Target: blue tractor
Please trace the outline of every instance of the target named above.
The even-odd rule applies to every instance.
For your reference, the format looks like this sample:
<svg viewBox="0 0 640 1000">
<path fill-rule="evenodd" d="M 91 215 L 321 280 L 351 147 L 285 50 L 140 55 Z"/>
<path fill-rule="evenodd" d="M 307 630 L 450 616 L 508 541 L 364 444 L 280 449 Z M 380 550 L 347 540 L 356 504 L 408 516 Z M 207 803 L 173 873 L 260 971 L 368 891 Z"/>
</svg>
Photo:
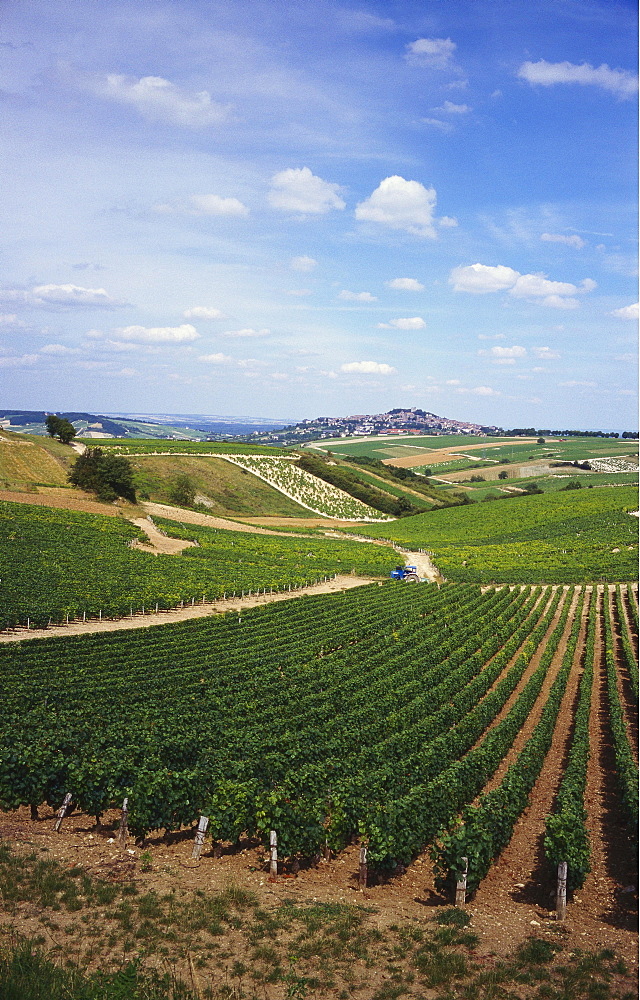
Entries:
<svg viewBox="0 0 640 1000">
<path fill-rule="evenodd" d="M 390 573 L 390 577 L 393 579 L 411 583 L 416 582 L 420 582 L 420 578 L 417 572 L 417 566 L 403 566 L 399 565 Z"/>
</svg>

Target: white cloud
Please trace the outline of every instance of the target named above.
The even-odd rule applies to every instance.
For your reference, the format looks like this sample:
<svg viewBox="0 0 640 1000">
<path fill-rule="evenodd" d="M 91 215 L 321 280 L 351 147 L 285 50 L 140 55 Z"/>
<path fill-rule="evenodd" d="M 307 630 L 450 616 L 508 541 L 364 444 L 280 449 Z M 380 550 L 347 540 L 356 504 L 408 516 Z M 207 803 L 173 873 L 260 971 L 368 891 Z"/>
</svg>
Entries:
<svg viewBox="0 0 640 1000">
<path fill-rule="evenodd" d="M 478 334 L 478 339 L 483 340 L 489 340 L 506 339 L 506 335 L 501 333 L 491 335 L 487 334 Z"/>
<path fill-rule="evenodd" d="M 318 261 L 311 257 L 302 255 L 291 259 L 290 264 L 290 268 L 295 271 L 307 273 L 312 271 L 318 266 Z"/>
<path fill-rule="evenodd" d="M 449 282 L 453 287 L 454 291 L 459 291 L 477 294 L 482 294 L 505 290 L 512 287 L 520 276 L 518 272 L 504 265 L 490 266 L 477 263 L 472 265 L 456 267 L 450 273 Z"/>
<path fill-rule="evenodd" d="M 227 337 L 244 338 L 250 338 L 261 337 L 270 335 L 271 330 L 266 328 L 258 330 L 251 328 L 241 328 L 243 329 L 225 331 L 222 335 Z"/>
<path fill-rule="evenodd" d="M 455 386 L 459 386 L 461 383 L 459 379 L 449 379 L 451 380 L 446 380 L 445 384 L 448 385 Z"/>
<path fill-rule="evenodd" d="M 122 377 L 134 377 L 140 373 L 135 369 L 130 367 L 124 367 L 115 374 Z"/>
<path fill-rule="evenodd" d="M 640 316 L 640 308 L 639 303 L 629 305 L 611 311 L 611 315 L 617 318 L 628 320 L 638 320 Z"/>
<path fill-rule="evenodd" d="M 26 367 L 37 363 L 40 359 L 39 354 L 26 354 L 21 356 L 5 357 L 0 357 L 0 366 L 5 367 Z"/>
<path fill-rule="evenodd" d="M 542 233 L 540 237 L 540 241 L 563 244 L 578 249 L 582 249 L 586 244 L 582 238 L 576 234 L 570 236 L 559 234 Z"/>
<path fill-rule="evenodd" d="M 436 192 L 434 188 L 426 188 L 419 182 L 410 180 L 394 175 L 383 180 L 367 199 L 357 205 L 355 211 L 355 218 L 362 221 L 373 221 L 425 237 L 436 238 L 433 215 L 436 203 Z"/>
<path fill-rule="evenodd" d="M 286 211 L 304 214 L 324 214 L 333 209 L 343 210 L 347 205 L 339 195 L 340 188 L 338 184 L 328 182 L 313 174 L 308 167 L 301 168 L 288 168 L 274 175 L 271 181 L 272 186 L 267 198 L 272 207 Z"/>
<path fill-rule="evenodd" d="M 377 301 L 377 297 L 373 296 L 370 292 L 366 291 L 356 293 L 348 290 L 342 290 L 337 297 L 342 300 L 352 301 L 371 302 Z"/>
<path fill-rule="evenodd" d="M 621 98 L 630 98 L 638 91 L 638 77 L 626 70 L 612 69 L 605 63 L 596 69 L 588 63 L 574 64 L 567 61 L 556 63 L 550 63 L 543 59 L 535 63 L 528 61 L 521 65 L 517 73 L 518 77 L 534 85 L 551 86 L 557 84 L 576 84 L 597 86 L 616 94 Z"/>
<path fill-rule="evenodd" d="M 537 274 L 528 274 L 519 276 L 510 290 L 510 294 L 519 298 L 531 298 L 546 297 L 551 295 L 562 296 L 575 295 L 578 290 L 574 284 L 549 280 L 545 276 Z"/>
<path fill-rule="evenodd" d="M 199 338 L 199 334 L 191 324 L 183 324 L 176 327 L 167 327 L 149 328 L 138 325 L 134 325 L 114 330 L 113 335 L 116 340 L 138 343 L 171 344 L 176 344 L 190 342 Z M 95 335 L 99 331 L 91 331 L 87 336 Z"/>
<path fill-rule="evenodd" d="M 406 46 L 405 59 L 411 64 L 436 69 L 444 69 L 451 66 L 454 54 L 457 46 L 450 38 L 419 38 Z"/>
<path fill-rule="evenodd" d="M 396 369 L 386 364 L 369 361 L 362 361 L 343 364 L 340 370 L 347 373 L 374 374 L 379 374 L 386 375 L 394 373 Z"/>
<path fill-rule="evenodd" d="M 212 101 L 210 95 L 206 90 L 192 94 L 184 91 L 173 83 L 161 77 L 149 76 L 138 79 L 118 74 L 109 74 L 105 80 L 99 82 L 95 88 L 99 95 L 105 98 L 134 106 L 143 116 L 156 121 L 167 121 L 175 125 L 190 128 L 201 128 L 220 123 L 226 118 L 228 109 Z"/>
<path fill-rule="evenodd" d="M 379 323 L 377 328 L 384 329 L 391 329 L 393 328 L 403 330 L 418 330 L 426 328 L 426 323 L 422 317 L 404 317 L 390 320 L 389 323 Z"/>
<path fill-rule="evenodd" d="M 114 308 L 122 304 L 113 299 L 103 288 L 86 288 L 72 284 L 47 284 L 36 286 L 30 291 L 14 289 L 0 290 L 0 301 L 11 302 L 29 307 L 42 308 L 71 308 L 75 307 L 96 308 Z"/>
<path fill-rule="evenodd" d="M 288 380 L 289 376 L 285 373 L 279 372 L 275 372 L 270 374 L 270 378 L 277 381 L 281 381 Z"/>
<path fill-rule="evenodd" d="M 204 215 L 234 217 L 245 217 L 249 215 L 249 209 L 238 199 L 231 197 L 222 197 L 215 194 L 207 194 L 209 195 L 192 196 L 190 200 L 194 208 L 194 214 Z"/>
<path fill-rule="evenodd" d="M 440 130 L 444 132 L 449 132 L 453 131 L 453 127 L 450 122 L 446 122 L 439 119 L 426 117 L 419 119 L 420 123 Z"/>
<path fill-rule="evenodd" d="M 561 387 L 596 387 L 597 383 L 592 381 L 584 380 L 569 380 L 565 381 L 562 381 L 557 384 Z"/>
<path fill-rule="evenodd" d="M 560 353 L 546 346 L 544 347 L 537 347 L 533 348 L 533 352 L 536 358 L 540 360 L 556 360 L 560 358 Z"/>
<path fill-rule="evenodd" d="M 555 295 L 550 295 L 540 300 L 542 305 L 549 307 L 568 310 L 580 307 L 577 299 L 569 297 L 564 297 L 554 294 Z"/>
<path fill-rule="evenodd" d="M 24 323 L 18 320 L 16 313 L 10 314 L 0 314 L 0 326 L 17 327 L 24 327 Z"/>
<path fill-rule="evenodd" d="M 473 110 L 468 104 L 456 104 L 448 100 L 444 100 L 443 106 L 432 110 L 454 114 L 467 114 Z"/>
<path fill-rule="evenodd" d="M 454 228 L 458 226 L 458 222 L 456 218 L 447 216 L 443 216 L 438 219 L 438 225 L 442 228 Z"/>
<path fill-rule="evenodd" d="M 491 355 L 495 358 L 513 359 L 525 357 L 528 351 L 522 346 L 515 345 L 511 347 L 507 347 L 495 346 L 491 348 Z"/>
<path fill-rule="evenodd" d="M 423 291 L 425 286 L 417 280 L 412 278 L 398 278 L 385 282 L 387 286 L 395 290 L 410 291 L 414 291 L 416 292 Z"/>
<path fill-rule="evenodd" d="M 504 265 L 490 266 L 475 264 L 468 266 L 455 268 L 450 272 L 449 282 L 456 291 L 478 294 L 508 290 L 512 296 L 539 302 L 543 305 L 556 308 L 567 309 L 577 308 L 579 303 L 573 296 L 590 292 L 598 285 L 591 279 L 584 279 L 579 286 L 566 282 L 552 281 L 542 274 L 523 274 Z"/>
<path fill-rule="evenodd" d="M 61 344 L 55 343 L 45 345 L 40 349 L 42 353 L 60 355 L 80 353 L 78 348 L 71 348 Z"/>
<path fill-rule="evenodd" d="M 477 395 L 488 396 L 499 395 L 499 393 L 495 390 L 490 387 L 482 385 L 471 389 L 471 392 Z"/>
<path fill-rule="evenodd" d="M 229 363 L 232 359 L 228 356 L 222 353 L 214 353 L 206 355 L 200 356 L 197 359 L 201 362 L 217 364 L 224 364 Z"/>
<path fill-rule="evenodd" d="M 199 306 L 201 307 L 193 307 L 187 310 L 183 314 L 184 319 L 196 319 L 213 320 L 225 318 L 223 313 L 216 308 L 212 307 Z"/>
<path fill-rule="evenodd" d="M 302 297 L 307 296 L 312 294 L 312 290 L 308 289 L 291 289 L 286 291 L 287 295 L 298 297 Z"/>
</svg>

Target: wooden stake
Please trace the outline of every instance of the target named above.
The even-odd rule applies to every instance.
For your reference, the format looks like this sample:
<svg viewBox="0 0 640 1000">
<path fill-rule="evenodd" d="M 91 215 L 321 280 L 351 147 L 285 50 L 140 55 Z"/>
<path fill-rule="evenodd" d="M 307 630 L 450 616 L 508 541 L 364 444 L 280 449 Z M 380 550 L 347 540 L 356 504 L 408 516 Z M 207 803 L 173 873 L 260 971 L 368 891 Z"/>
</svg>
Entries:
<svg viewBox="0 0 640 1000">
<path fill-rule="evenodd" d="M 455 905 L 458 907 L 463 907 L 466 902 L 467 879 L 468 869 L 468 858 L 463 856 L 462 861 L 464 865 L 462 872 L 458 873 L 458 878 L 456 884 L 456 890 Z"/>
<path fill-rule="evenodd" d="M 359 862 L 359 877 L 358 882 L 360 890 L 365 889 L 367 885 L 368 865 L 367 867 L 367 849 L 366 844 L 360 847 Z"/>
<path fill-rule="evenodd" d="M 195 837 L 195 841 L 192 853 L 192 859 L 199 859 L 204 845 L 206 831 L 209 823 L 209 818 L 201 814 L 199 821 Z"/>
<path fill-rule="evenodd" d="M 278 871 L 277 835 L 273 829 L 270 833 L 270 877 L 277 877 Z"/>
<path fill-rule="evenodd" d="M 71 803 L 72 796 L 69 791 L 65 796 L 62 804 L 58 812 L 56 821 L 54 825 L 54 832 L 59 832 L 62 824 L 62 822 L 66 815 Z"/>
<path fill-rule="evenodd" d="M 121 817 L 118 834 L 118 842 L 123 849 L 126 845 L 128 834 L 128 797 L 125 797 L 123 801 Z"/>
<path fill-rule="evenodd" d="M 564 920 L 566 916 L 567 877 L 567 862 L 560 862 L 558 866 L 557 881 L 556 910 L 556 919 L 560 921 Z"/>
</svg>

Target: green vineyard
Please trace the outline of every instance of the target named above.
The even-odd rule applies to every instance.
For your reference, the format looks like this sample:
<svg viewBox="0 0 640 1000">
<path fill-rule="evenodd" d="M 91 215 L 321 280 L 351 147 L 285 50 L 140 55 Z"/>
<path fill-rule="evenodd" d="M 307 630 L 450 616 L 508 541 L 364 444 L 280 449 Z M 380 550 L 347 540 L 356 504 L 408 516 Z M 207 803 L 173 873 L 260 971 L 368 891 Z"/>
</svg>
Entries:
<svg viewBox="0 0 640 1000">
<path fill-rule="evenodd" d="M 638 510 L 638 493 L 634 487 L 604 487 L 566 493 L 549 493 L 542 496 L 516 497 L 484 504 L 439 510 L 402 519 L 391 524 L 362 527 L 353 530 L 370 537 L 386 538 L 411 548 L 423 548 L 432 552 L 434 562 L 447 579 L 461 582 L 512 583 L 578 583 L 599 580 L 611 582 L 636 579 L 638 560 L 638 522 L 630 513 Z"/>
<path fill-rule="evenodd" d="M 545 760 L 572 669 L 584 670 L 569 771 L 556 813 L 580 817 L 585 752 L 584 715 L 594 657 L 594 629 L 602 629 L 609 682 L 608 708 L 616 742 L 616 772 L 630 836 L 637 825 L 637 800 L 630 790 L 637 771 L 618 688 L 636 668 L 635 594 L 625 587 L 614 593 L 590 588 L 508 587 L 483 591 L 473 584 L 411 587 L 389 583 L 152 629 L 29 641 L 0 648 L 3 694 L 0 710 L 0 808 L 58 806 L 67 792 L 80 810 L 96 817 L 129 798 L 129 827 L 139 838 L 155 830 L 176 830 L 206 815 L 215 842 L 258 836 L 266 846 L 274 829 L 282 856 L 308 858 L 327 848 L 338 852 L 356 836 L 368 846 L 370 865 L 383 869 L 409 862 L 429 844 L 436 844 L 440 883 L 448 885 L 468 857 L 470 887 L 476 887 L 510 837 Z M 514 743 L 533 711 L 540 717 L 523 747 L 514 756 Z M 502 764 L 507 768 L 498 786 L 487 793 L 485 787 Z M 588 847 L 580 853 L 578 877 L 588 869 Z M 559 824 L 550 817 L 547 834 L 558 833 Z"/>
<path fill-rule="evenodd" d="M 117 617 L 146 609 L 169 609 L 183 602 L 214 600 L 228 594 L 262 590 L 284 590 L 313 583 L 333 573 L 388 575 L 389 551 L 377 546 L 333 539 L 259 535 L 157 521 L 167 532 L 198 543 L 178 556 L 150 553 L 130 548 L 132 542 L 148 539 L 134 525 L 115 517 L 70 512 L 52 508 L 0 502 L 0 591 L 1 595 L 0 630 L 29 624 L 34 627 L 85 617 Z"/>
</svg>

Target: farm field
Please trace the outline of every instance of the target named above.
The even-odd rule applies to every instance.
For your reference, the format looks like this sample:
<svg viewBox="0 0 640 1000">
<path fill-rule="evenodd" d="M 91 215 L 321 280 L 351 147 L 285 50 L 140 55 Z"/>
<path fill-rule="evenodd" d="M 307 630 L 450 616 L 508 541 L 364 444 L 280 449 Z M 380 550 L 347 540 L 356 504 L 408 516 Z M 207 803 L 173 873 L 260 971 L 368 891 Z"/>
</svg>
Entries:
<svg viewBox="0 0 640 1000">
<path fill-rule="evenodd" d="M 41 506 L 0 502 L 0 525 L 2 609 L 1 626 L 5 628 L 29 624 L 36 627 L 84 616 L 121 616 L 140 609 L 169 608 L 186 601 L 219 598 L 225 593 L 303 585 L 335 572 L 387 576 L 390 559 L 389 550 L 373 545 L 364 545 L 345 540 L 315 539 L 249 534 L 183 524 L 163 524 L 168 533 L 199 542 L 179 555 L 159 555 L 130 548 L 133 541 L 146 541 L 146 536 L 136 527 L 121 518 L 67 511 Z"/>
<path fill-rule="evenodd" d="M 409 547 L 427 549 L 443 575 L 450 580 L 473 582 L 584 582 L 590 580 L 636 580 L 638 559 L 637 522 L 629 513 L 638 509 L 637 490 L 629 487 L 604 487 L 598 489 L 548 493 L 541 496 L 524 496 L 491 503 L 440 510 L 400 520 L 390 525 L 351 529 L 357 533 L 370 537 L 387 538 Z"/>
<path fill-rule="evenodd" d="M 368 844 L 369 882 L 361 901 L 386 913 L 373 924 L 386 935 L 397 922 L 428 934 L 424 906 L 443 914 L 452 898 L 449 872 L 460 867 L 459 849 L 474 854 L 460 837 L 490 816 L 495 799 L 510 810 L 507 843 L 498 844 L 488 862 L 474 856 L 469 885 L 477 889 L 467 909 L 483 952 L 506 953 L 532 934 L 564 944 L 566 949 L 607 946 L 632 956 L 633 897 L 616 895 L 632 879 L 637 801 L 626 794 L 638 751 L 631 677 L 637 678 L 637 592 L 623 588 L 520 588 L 485 591 L 466 585 L 408 588 L 391 584 L 249 611 L 243 614 L 121 634 L 29 641 L 0 651 L 6 693 L 0 711 L 0 800 L 20 838 L 48 848 L 56 859 L 100 874 L 113 871 L 116 894 L 127 884 L 159 899 L 176 888 L 205 891 L 233 880 L 268 908 L 316 903 L 344 915 L 352 902 L 358 850 L 349 844 L 353 834 Z M 571 723 L 582 675 L 593 702 L 588 729 L 592 758 L 588 790 L 589 868 L 584 886 L 571 896 L 564 938 L 549 921 L 548 889 L 553 885 L 553 858 L 544 859 L 544 838 L 563 773 L 562 758 L 576 742 Z M 118 859 L 108 845 L 123 797 L 128 794 L 130 834 L 146 836 L 146 845 Z M 203 861 L 189 871 L 194 822 L 203 811 L 210 819 Z M 123 954 L 116 906 L 106 903 L 112 943 L 104 941 L 101 962 Z M 266 880 L 264 858 L 271 828 L 277 829 L 281 866 L 276 883 Z M 53 837 L 50 819 L 67 789 L 72 789 L 78 810 Z M 149 928 L 139 946 L 151 961 L 167 940 Z M 197 949 L 203 971 L 216 966 L 204 924 Z M 319 973 L 317 951 L 301 952 L 298 969 L 307 977 Z M 421 996 L 428 980 L 402 980 L 405 996 Z M 309 859 L 327 845 L 331 859 L 309 867 Z M 66 896 L 82 907 L 87 881 Z M 607 745 L 614 757 L 606 766 L 597 747 Z M 435 867 L 427 846 L 436 839 L 439 844 Z M 42 819 L 28 820 L 28 806 L 38 806 Z M 617 916 L 602 924 L 603 905 Z M 321 984 L 309 996 L 326 996 Z M 103 833 L 93 824 L 102 812 Z M 455 843 L 442 839 L 448 827 Z M 526 805 L 527 822 L 517 822 Z"/>
<path fill-rule="evenodd" d="M 82 442 L 89 446 L 95 446 L 127 456 L 132 455 L 164 455 L 169 454 L 214 455 L 218 453 L 257 455 L 270 455 L 275 456 L 288 454 L 289 450 L 268 446 L 222 442 L 152 439 L 133 439 L 110 438 L 97 440 L 87 439 Z"/>
</svg>

